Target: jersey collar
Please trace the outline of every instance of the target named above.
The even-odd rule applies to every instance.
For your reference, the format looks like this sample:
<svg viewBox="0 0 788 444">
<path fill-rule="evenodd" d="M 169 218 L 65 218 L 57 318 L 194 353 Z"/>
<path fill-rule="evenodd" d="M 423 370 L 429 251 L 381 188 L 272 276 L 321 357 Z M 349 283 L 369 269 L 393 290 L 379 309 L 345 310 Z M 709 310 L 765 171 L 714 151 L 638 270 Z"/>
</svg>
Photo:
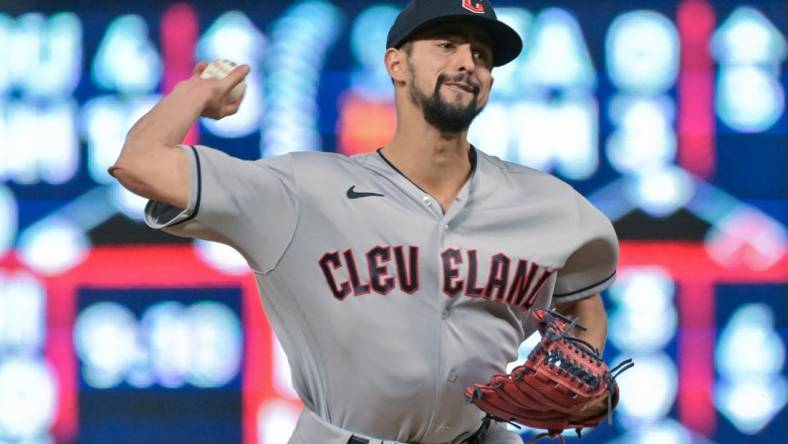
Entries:
<svg viewBox="0 0 788 444">
<path fill-rule="evenodd" d="M 400 175 L 406 179 L 420 190 L 425 193 L 427 193 L 412 180 L 400 170 L 392 163 L 388 160 L 382 152 L 382 147 L 380 147 L 375 151 L 383 161 L 393 170 Z M 476 171 L 478 159 L 477 158 L 478 156 L 476 148 L 471 143 L 468 155 L 471 167 L 468 182 L 470 182 L 474 176 Z"/>
</svg>

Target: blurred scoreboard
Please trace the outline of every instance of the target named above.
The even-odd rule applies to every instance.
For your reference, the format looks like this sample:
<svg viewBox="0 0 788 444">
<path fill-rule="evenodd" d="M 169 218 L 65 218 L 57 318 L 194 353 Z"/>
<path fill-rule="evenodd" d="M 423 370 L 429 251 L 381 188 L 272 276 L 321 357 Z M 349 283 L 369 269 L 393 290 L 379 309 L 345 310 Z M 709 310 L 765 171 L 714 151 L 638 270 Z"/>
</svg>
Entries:
<svg viewBox="0 0 788 444">
<path fill-rule="evenodd" d="M 351 154 L 372 151 L 387 142 L 396 128 L 393 90 L 382 62 L 387 31 L 404 2 L 306 0 L 295 2 L 194 1 L 172 2 L 0 2 L 0 443 L 199 442 L 286 443 L 301 407 L 290 384 L 288 362 L 262 313 L 253 276 L 238 253 L 220 244 L 176 238 L 145 228 L 140 221 L 145 201 L 124 190 L 107 174 L 132 123 L 191 72 L 196 60 L 224 58 L 251 65 L 246 98 L 238 114 L 220 121 L 201 120 L 185 140 L 217 147 L 248 160 L 307 149 Z M 784 1 L 580 1 L 520 2 L 497 0 L 497 15 L 524 36 L 525 50 L 513 63 L 494 70 L 495 83 L 489 104 L 472 126 L 468 139 L 485 152 L 555 174 L 573 185 L 613 220 L 622 242 L 620 277 L 604 298 L 610 313 L 608 361 L 634 356 L 637 366 L 621 376 L 622 398 L 613 426 L 591 431 L 583 441 L 612 443 L 785 442 L 788 383 L 785 361 L 788 266 L 786 220 L 786 23 L 788 8 Z M 521 346 L 521 361 L 535 342 L 533 337 Z"/>
</svg>

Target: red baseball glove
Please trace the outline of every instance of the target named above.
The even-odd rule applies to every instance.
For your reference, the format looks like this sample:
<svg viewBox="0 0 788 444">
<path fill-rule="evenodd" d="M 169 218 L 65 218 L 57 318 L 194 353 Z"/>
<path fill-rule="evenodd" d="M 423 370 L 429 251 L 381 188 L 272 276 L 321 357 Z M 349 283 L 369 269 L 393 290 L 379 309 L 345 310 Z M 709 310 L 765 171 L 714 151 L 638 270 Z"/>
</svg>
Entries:
<svg viewBox="0 0 788 444">
<path fill-rule="evenodd" d="M 559 314 L 542 310 L 534 310 L 533 314 L 542 338 L 523 365 L 515 368 L 510 375 L 494 374 L 488 384 L 474 384 L 467 387 L 465 393 L 467 401 L 476 405 L 494 419 L 507 422 L 513 422 L 548 431 L 534 437 L 532 441 L 547 437 L 559 437 L 562 443 L 561 432 L 565 429 L 574 428 L 579 436 L 583 427 L 594 427 L 611 414 L 618 402 L 619 390 L 615 379 L 620 373 L 634 365 L 629 358 L 609 370 L 596 349 L 586 342 L 568 335 L 576 323 Z"/>
</svg>

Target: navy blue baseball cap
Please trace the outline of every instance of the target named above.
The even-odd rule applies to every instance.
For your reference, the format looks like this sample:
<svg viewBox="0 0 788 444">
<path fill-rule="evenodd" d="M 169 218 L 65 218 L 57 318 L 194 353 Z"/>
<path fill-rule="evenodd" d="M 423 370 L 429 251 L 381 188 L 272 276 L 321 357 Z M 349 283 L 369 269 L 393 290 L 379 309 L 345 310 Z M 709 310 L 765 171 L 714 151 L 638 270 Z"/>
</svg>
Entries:
<svg viewBox="0 0 788 444">
<path fill-rule="evenodd" d="M 501 66 L 511 61 L 518 56 L 522 49 L 523 43 L 516 31 L 509 26 L 498 20 L 491 4 L 486 0 L 412 0 L 400 13 L 389 31 L 387 41 L 387 48 L 400 48 L 416 32 L 437 24 L 450 21 L 468 21 L 480 26 L 490 38 L 492 47 L 494 66 Z"/>
</svg>

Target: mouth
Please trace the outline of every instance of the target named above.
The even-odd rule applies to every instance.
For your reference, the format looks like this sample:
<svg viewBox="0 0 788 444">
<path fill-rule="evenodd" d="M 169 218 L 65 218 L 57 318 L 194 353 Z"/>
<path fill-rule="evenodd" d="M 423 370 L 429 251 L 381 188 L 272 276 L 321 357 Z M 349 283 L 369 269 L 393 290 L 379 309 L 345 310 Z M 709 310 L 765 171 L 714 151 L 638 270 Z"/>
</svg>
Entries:
<svg viewBox="0 0 788 444">
<path fill-rule="evenodd" d="M 476 92 L 476 88 L 472 87 L 472 86 L 460 83 L 453 83 L 447 82 L 443 84 L 454 88 L 471 94 L 475 94 Z"/>
</svg>

